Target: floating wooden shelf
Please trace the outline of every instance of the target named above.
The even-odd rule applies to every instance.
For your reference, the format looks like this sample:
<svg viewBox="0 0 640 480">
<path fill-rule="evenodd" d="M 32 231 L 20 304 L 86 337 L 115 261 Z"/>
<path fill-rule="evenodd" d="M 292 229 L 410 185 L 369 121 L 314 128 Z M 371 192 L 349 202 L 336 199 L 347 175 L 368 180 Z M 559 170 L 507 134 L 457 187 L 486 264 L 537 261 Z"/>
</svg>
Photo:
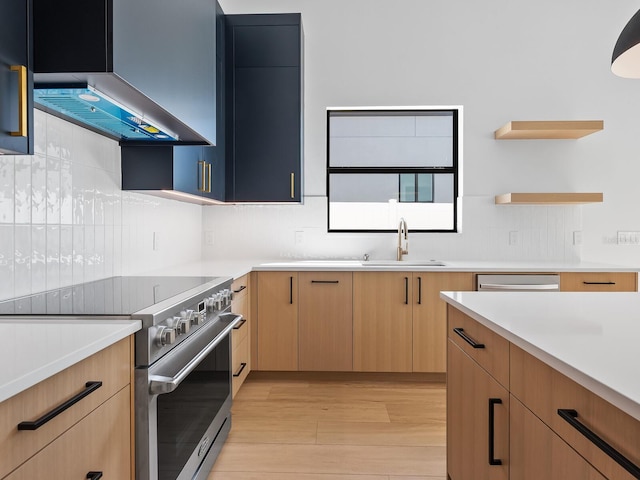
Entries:
<svg viewBox="0 0 640 480">
<path fill-rule="evenodd" d="M 495 131 L 495 139 L 577 139 L 604 129 L 604 123 L 601 119 L 592 121 L 512 121 Z"/>
<path fill-rule="evenodd" d="M 495 204 L 510 205 L 551 205 L 601 203 L 603 202 L 603 193 L 508 193 L 495 196 Z"/>
</svg>

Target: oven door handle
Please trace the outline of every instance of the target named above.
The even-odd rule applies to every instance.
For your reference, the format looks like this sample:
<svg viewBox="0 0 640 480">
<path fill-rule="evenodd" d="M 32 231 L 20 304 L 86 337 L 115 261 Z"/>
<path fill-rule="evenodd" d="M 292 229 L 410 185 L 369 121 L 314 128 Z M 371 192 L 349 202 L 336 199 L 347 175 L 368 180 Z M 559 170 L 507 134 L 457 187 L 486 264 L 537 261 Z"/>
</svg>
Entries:
<svg viewBox="0 0 640 480">
<path fill-rule="evenodd" d="M 232 314 L 235 318 L 225 327 L 223 331 L 219 334 L 202 350 L 189 361 L 175 376 L 171 377 L 160 375 L 149 375 L 149 392 L 154 395 L 164 394 L 173 392 L 192 371 L 212 352 L 221 341 L 229 335 L 231 331 L 244 317 L 239 314 Z"/>
</svg>

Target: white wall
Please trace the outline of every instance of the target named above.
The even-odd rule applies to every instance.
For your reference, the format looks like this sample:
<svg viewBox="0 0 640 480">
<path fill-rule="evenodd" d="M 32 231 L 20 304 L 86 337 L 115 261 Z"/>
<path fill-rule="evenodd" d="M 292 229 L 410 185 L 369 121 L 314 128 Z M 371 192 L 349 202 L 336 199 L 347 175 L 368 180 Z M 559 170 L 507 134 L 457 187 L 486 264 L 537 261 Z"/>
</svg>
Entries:
<svg viewBox="0 0 640 480">
<path fill-rule="evenodd" d="M 35 114 L 35 156 L 0 155 L 0 300 L 70 284 L 84 282 L 115 275 L 134 274 L 201 259 L 201 206 L 121 191 L 120 150 L 116 142 L 37 110 Z M 153 232 L 158 237 L 157 250 L 153 249 Z"/>
<path fill-rule="evenodd" d="M 442 258 L 591 260 L 640 265 L 640 247 L 620 246 L 610 243 L 617 230 L 640 230 L 640 216 L 636 214 L 640 191 L 636 185 L 640 176 L 640 80 L 621 79 L 610 73 L 610 55 L 621 29 L 638 8 L 636 1 L 558 0 L 457 0 L 437 1 L 413 0 L 219 0 L 226 13 L 302 12 L 305 36 L 305 204 L 301 206 L 265 206 L 205 207 L 203 228 L 214 232 L 214 245 L 205 245 L 206 258 L 251 256 L 302 257 L 361 255 L 365 251 L 390 259 L 396 239 L 391 234 L 365 235 L 327 234 L 325 189 L 326 135 L 326 106 L 464 105 L 464 137 L 463 234 L 414 234 L 411 239 L 411 254 Z M 577 141 L 494 141 L 492 132 L 510 120 L 567 120 L 571 119 L 604 119 L 605 130 Z M 604 204 L 576 207 L 499 207 L 492 204 L 493 195 L 514 191 L 604 191 Z M 573 231 L 583 229 L 583 247 L 572 246 Z M 518 231 L 519 245 L 509 245 L 510 231 Z M 227 234 L 230 228 L 242 237 Z"/>
</svg>

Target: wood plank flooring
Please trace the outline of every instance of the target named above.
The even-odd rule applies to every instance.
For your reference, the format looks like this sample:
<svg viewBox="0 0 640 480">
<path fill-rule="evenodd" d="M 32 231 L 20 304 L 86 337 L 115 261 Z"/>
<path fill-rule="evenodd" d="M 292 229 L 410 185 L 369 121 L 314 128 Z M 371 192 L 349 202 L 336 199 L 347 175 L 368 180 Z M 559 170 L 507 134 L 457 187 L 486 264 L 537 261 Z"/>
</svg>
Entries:
<svg viewBox="0 0 640 480">
<path fill-rule="evenodd" d="M 446 480 L 445 384 L 440 382 L 427 382 L 415 376 L 355 374 L 283 374 L 252 372 L 234 400 L 231 434 L 207 480 Z"/>
</svg>

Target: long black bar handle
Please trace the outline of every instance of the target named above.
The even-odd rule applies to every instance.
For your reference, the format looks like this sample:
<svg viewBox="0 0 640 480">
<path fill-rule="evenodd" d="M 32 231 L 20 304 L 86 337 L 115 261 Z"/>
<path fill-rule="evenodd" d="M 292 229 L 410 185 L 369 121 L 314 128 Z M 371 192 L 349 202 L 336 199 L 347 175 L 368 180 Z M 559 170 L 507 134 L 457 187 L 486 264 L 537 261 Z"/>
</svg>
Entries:
<svg viewBox="0 0 640 480">
<path fill-rule="evenodd" d="M 578 411 L 571 409 L 558 409 L 557 414 L 615 461 L 635 478 L 640 480 L 640 467 L 636 465 L 601 438 L 578 420 Z"/>
<path fill-rule="evenodd" d="M 502 461 L 495 458 L 494 444 L 495 438 L 495 404 L 502 404 L 502 400 L 499 398 L 489 398 L 488 423 L 488 456 L 490 465 L 502 465 Z"/>
<path fill-rule="evenodd" d="M 417 304 L 419 304 L 419 306 L 422 302 L 422 278 L 420 277 L 418 277 L 418 299 Z"/>
<path fill-rule="evenodd" d="M 615 282 L 608 281 L 606 282 L 597 282 L 583 281 L 583 284 L 588 285 L 614 285 L 617 283 Z"/>
<path fill-rule="evenodd" d="M 404 302 L 407 306 L 409 303 L 409 297 L 408 299 L 409 293 L 409 281 L 408 277 L 404 277 L 405 283 L 405 302 Z"/>
<path fill-rule="evenodd" d="M 314 284 L 339 284 L 339 280 L 311 280 L 311 283 Z"/>
<path fill-rule="evenodd" d="M 247 365 L 248 364 L 243 362 L 242 361 L 241 366 L 237 373 L 233 373 L 233 377 L 239 377 L 244 369 Z"/>
<path fill-rule="evenodd" d="M 102 386 L 102 381 L 90 381 L 85 384 L 85 389 L 70 399 L 55 408 L 41 417 L 34 421 L 23 421 L 17 425 L 18 430 L 35 430 L 47 423 L 57 416 Z"/>
<path fill-rule="evenodd" d="M 293 276 L 290 276 L 290 304 L 293 304 Z"/>
<path fill-rule="evenodd" d="M 237 290 L 233 290 L 233 293 L 238 293 L 246 289 L 248 287 L 245 285 L 240 286 Z"/>
<path fill-rule="evenodd" d="M 102 478 L 103 476 L 103 472 L 99 471 L 91 471 L 87 473 L 86 478 L 86 479 L 93 480 L 98 480 Z"/>
<path fill-rule="evenodd" d="M 474 348 L 477 349 L 484 349 L 486 345 L 479 343 L 475 342 L 473 339 L 464 333 L 464 329 L 462 328 L 456 327 L 458 328 L 453 328 L 453 331 L 462 338 L 470 345 Z"/>
<path fill-rule="evenodd" d="M 245 324 L 247 320 L 244 318 L 242 318 L 240 322 L 235 326 L 233 328 L 234 330 L 238 330 L 239 329 Z"/>
</svg>

